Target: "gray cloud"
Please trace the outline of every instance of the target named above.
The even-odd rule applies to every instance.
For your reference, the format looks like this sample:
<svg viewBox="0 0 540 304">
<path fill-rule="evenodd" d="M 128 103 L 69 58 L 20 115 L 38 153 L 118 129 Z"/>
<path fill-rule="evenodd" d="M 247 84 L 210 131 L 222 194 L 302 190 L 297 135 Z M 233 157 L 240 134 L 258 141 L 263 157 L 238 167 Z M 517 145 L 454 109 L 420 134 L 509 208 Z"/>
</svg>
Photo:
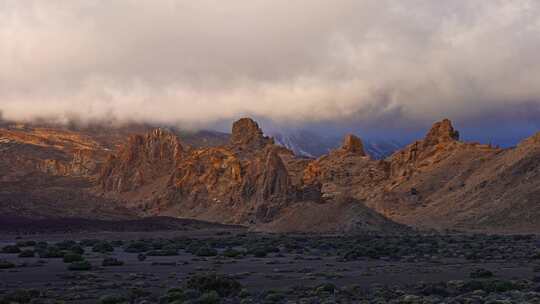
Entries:
<svg viewBox="0 0 540 304">
<path fill-rule="evenodd" d="M 281 122 L 295 123 L 354 120 L 377 122 L 384 118 L 397 116 L 405 121 L 430 122 L 443 116 L 465 121 L 477 118 L 496 109 L 499 114 L 512 107 L 537 108 L 540 104 L 540 59 L 540 2 L 533 0 L 468 0 L 446 1 L 420 0 L 276 0 L 118 1 L 0 0 L 0 109 L 8 119 L 32 119 L 43 117 L 62 121 L 74 117 L 89 121 L 115 118 L 121 121 L 145 121 L 200 126 L 244 115 L 253 115 Z M 518 111 L 524 117 L 537 111 Z"/>
</svg>

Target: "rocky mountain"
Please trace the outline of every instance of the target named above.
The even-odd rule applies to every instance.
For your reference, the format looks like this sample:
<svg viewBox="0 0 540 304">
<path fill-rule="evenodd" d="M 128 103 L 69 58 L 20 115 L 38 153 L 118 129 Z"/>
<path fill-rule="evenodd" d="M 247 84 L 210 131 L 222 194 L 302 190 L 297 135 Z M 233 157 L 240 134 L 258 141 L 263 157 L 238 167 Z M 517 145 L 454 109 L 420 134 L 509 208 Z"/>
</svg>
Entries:
<svg viewBox="0 0 540 304">
<path fill-rule="evenodd" d="M 105 198 L 122 202 L 145 215 L 170 215 L 237 224 L 245 224 L 267 230 L 280 231 L 319 229 L 324 226 L 326 230 L 361 229 L 368 230 L 391 229 L 388 227 L 400 227 L 351 198 L 341 197 L 334 201 L 322 200 L 320 188 L 317 184 L 305 184 L 299 175 L 308 164 L 308 160 L 296 157 L 293 152 L 275 144 L 273 139 L 264 136 L 257 123 L 250 119 L 245 118 L 234 122 L 229 144 L 213 147 L 182 149 L 181 139 L 170 133 L 155 132 L 142 137 L 137 142 L 132 139 L 104 164 L 99 180 Z M 322 219 L 303 215 L 310 210 L 315 211 L 321 208 L 327 208 L 342 212 L 326 213 L 328 224 L 320 226 Z M 350 138 L 342 153 L 363 153 L 361 142 L 356 138 Z M 169 157 L 148 157 L 154 155 L 161 155 L 165 146 Z M 111 185 L 125 184 L 126 179 L 130 181 L 127 187 L 115 187 Z M 152 176 L 147 182 L 138 176 Z M 152 168 L 163 168 L 151 172 Z M 171 151 L 179 151 L 171 156 Z"/>
<path fill-rule="evenodd" d="M 423 228 L 516 232 L 540 232 L 540 223 L 535 220 L 540 214 L 540 135 L 533 136 L 512 149 L 500 149 L 484 144 L 462 142 L 449 119 L 434 124 L 425 137 L 382 159 L 371 156 L 365 142 L 353 135 L 347 135 L 338 147 L 317 158 L 304 157 L 279 144 L 279 138 L 266 137 L 255 121 L 244 117 L 233 124 L 231 134 L 209 132 L 187 133 L 172 129 L 145 127 L 99 130 L 95 128 L 74 129 L 13 125 L 0 127 L 0 214 L 33 217 L 130 218 L 152 216 L 170 216 L 249 226 L 255 229 L 271 231 L 400 231 L 406 225 Z"/>
<path fill-rule="evenodd" d="M 304 131 L 300 131 L 285 133 L 275 133 L 271 135 L 275 140 L 276 143 L 289 149 L 299 156 L 303 156 L 312 158 L 316 158 L 326 154 L 340 146 L 342 138 L 335 136 L 325 136 L 308 131 Z M 403 147 L 403 145 L 397 142 L 388 140 L 363 140 L 364 148 L 368 155 L 375 159 L 384 159 Z"/>
</svg>

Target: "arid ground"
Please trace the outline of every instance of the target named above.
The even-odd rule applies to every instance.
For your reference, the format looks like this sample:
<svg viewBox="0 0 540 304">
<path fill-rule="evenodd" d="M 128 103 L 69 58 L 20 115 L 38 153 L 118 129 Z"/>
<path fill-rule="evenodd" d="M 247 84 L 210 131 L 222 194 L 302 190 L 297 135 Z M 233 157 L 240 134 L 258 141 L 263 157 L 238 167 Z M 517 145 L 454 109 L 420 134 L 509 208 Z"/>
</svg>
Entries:
<svg viewBox="0 0 540 304">
<path fill-rule="evenodd" d="M 102 232 L 94 231 L 54 232 L 42 231 L 38 234 L 6 232 L 1 236 L 0 271 L 0 303 L 290 303 L 540 303 L 540 243 L 540 238 L 533 235 L 420 234 L 412 232 L 393 235 L 365 234 L 361 235 L 269 234 L 250 232 L 243 228 L 218 226 L 199 229 L 127 232 Z"/>
</svg>

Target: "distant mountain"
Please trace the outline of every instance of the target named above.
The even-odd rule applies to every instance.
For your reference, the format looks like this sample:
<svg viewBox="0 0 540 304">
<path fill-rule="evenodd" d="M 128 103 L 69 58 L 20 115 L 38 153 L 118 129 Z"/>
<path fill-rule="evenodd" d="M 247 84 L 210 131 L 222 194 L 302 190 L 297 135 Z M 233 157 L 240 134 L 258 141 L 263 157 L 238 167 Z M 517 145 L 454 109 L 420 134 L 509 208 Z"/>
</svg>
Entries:
<svg viewBox="0 0 540 304">
<path fill-rule="evenodd" d="M 288 134 L 284 133 L 278 133 L 272 134 L 276 143 L 293 151 L 296 155 L 301 156 L 316 158 L 326 154 L 340 147 L 342 143 L 343 138 L 335 136 L 325 136 L 312 132 L 303 130 L 294 132 Z M 383 159 L 389 156 L 405 146 L 395 141 L 385 140 L 363 140 L 364 149 L 368 155 L 375 159 Z"/>
</svg>

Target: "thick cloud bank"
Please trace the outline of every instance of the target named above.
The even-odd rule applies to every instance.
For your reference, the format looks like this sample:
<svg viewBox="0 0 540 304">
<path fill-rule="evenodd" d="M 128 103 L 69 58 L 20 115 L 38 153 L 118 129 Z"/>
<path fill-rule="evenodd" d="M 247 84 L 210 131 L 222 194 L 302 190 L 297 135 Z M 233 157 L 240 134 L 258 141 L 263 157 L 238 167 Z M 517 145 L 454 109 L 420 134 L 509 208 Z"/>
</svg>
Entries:
<svg viewBox="0 0 540 304">
<path fill-rule="evenodd" d="M 39 118 L 97 120 L 144 121 L 202 126 L 217 121 L 244 115 L 253 115 L 278 121 L 303 122 L 347 120 L 379 121 L 389 117 L 409 121 L 427 122 L 445 116 L 464 121 L 485 115 L 498 116 L 513 115 L 527 119 L 537 118 L 540 95 L 540 2 L 536 0 L 465 0 L 453 1 L 411 0 L 244 0 L 232 1 L 210 0 L 111 1 L 61 0 L 0 0 L 0 109 L 5 118 L 18 120 Z"/>
</svg>

